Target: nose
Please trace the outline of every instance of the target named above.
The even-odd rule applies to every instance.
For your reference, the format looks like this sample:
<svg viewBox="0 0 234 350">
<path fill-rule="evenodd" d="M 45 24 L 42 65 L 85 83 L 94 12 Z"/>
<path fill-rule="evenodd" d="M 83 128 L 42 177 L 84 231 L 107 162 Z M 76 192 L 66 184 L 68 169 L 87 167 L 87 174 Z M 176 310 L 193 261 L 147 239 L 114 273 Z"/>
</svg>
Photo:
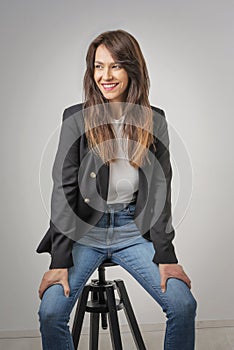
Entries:
<svg viewBox="0 0 234 350">
<path fill-rule="evenodd" d="M 103 71 L 103 78 L 104 80 L 108 80 L 112 79 L 112 75 L 111 71 L 107 66 Z"/>
</svg>

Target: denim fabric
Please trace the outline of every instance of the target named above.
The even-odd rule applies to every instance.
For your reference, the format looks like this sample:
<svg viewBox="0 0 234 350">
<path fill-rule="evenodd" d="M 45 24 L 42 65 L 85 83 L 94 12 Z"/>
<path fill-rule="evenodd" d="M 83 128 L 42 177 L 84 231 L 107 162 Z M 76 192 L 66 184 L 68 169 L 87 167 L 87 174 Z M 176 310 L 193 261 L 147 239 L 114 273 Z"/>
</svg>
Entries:
<svg viewBox="0 0 234 350">
<path fill-rule="evenodd" d="M 70 295 L 68 298 L 64 296 L 63 288 L 60 284 L 52 285 L 44 292 L 39 311 L 40 329 L 42 337 L 43 350 L 74 350 L 72 339 L 68 325 L 70 314 L 84 286 L 91 275 L 105 259 L 109 259 L 118 264 L 130 273 L 154 299 L 161 307 L 167 317 L 167 324 L 164 345 L 165 350 L 194 350 L 194 328 L 196 308 L 196 302 L 191 292 L 185 283 L 180 280 L 174 278 L 170 278 L 167 283 L 167 289 L 165 293 L 162 293 L 160 285 L 160 276 L 158 266 L 152 261 L 155 251 L 152 243 L 142 237 L 134 222 L 133 217 L 135 204 L 130 204 L 124 208 L 113 205 L 109 205 L 107 210 L 103 215 L 100 221 L 91 229 L 87 235 L 74 244 L 72 253 L 73 255 L 74 266 L 69 269 L 69 275 Z"/>
<path fill-rule="evenodd" d="M 134 212 L 135 208 L 135 203 L 123 204 L 125 203 L 118 203 L 116 204 L 109 204 L 107 209 L 97 224 L 83 237 L 77 243 L 102 248 L 107 248 L 111 246 L 113 248 L 118 245 L 125 246 L 133 240 L 142 236 L 136 225 L 133 219 Z"/>
</svg>

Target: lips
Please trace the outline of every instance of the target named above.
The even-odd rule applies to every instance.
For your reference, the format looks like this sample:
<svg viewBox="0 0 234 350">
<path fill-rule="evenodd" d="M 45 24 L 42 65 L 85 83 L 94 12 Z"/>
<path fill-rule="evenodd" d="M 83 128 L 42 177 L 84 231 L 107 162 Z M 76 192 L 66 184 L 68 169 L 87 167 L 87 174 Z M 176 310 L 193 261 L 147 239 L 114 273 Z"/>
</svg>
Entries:
<svg viewBox="0 0 234 350">
<path fill-rule="evenodd" d="M 110 91 L 114 89 L 119 83 L 104 83 L 106 84 L 101 84 L 106 91 Z"/>
</svg>

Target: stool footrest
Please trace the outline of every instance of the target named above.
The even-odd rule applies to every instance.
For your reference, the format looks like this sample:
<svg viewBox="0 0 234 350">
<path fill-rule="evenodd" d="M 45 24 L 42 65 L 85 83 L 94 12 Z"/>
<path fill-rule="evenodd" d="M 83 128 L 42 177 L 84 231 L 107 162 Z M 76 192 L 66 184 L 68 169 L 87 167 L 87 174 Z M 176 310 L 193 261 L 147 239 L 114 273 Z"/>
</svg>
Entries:
<svg viewBox="0 0 234 350">
<path fill-rule="evenodd" d="M 90 300 L 89 302 L 88 300 L 86 307 L 86 311 L 90 313 L 108 313 L 109 311 L 109 309 L 107 305 L 106 304 L 102 304 L 95 301 Z M 123 304 L 119 299 L 115 299 L 116 303 L 116 307 L 117 311 L 122 310 L 123 308 Z"/>
</svg>

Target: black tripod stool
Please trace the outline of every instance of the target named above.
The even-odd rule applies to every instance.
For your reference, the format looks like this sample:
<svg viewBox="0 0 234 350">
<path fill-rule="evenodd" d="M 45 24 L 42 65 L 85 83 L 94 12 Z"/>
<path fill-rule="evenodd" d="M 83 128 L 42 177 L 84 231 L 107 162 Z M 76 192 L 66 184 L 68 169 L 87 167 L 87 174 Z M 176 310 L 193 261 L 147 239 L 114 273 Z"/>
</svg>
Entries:
<svg viewBox="0 0 234 350">
<path fill-rule="evenodd" d="M 72 330 L 72 335 L 75 349 L 77 350 L 79 342 L 85 312 L 90 312 L 90 325 L 89 348 L 91 350 L 98 350 L 99 326 L 100 314 L 101 318 L 102 328 L 107 330 L 107 314 L 109 323 L 112 346 L 114 350 L 123 350 L 119 326 L 117 311 L 124 309 L 126 317 L 136 345 L 137 350 L 146 350 L 129 298 L 124 284 L 123 280 L 105 281 L 105 267 L 116 266 L 117 264 L 107 260 L 98 267 L 98 275 L 99 279 L 92 280 L 91 283 L 85 286 L 78 301 Z M 116 288 L 120 299 L 116 299 L 114 291 Z M 89 292 L 91 292 L 91 300 L 88 300 Z"/>
</svg>

